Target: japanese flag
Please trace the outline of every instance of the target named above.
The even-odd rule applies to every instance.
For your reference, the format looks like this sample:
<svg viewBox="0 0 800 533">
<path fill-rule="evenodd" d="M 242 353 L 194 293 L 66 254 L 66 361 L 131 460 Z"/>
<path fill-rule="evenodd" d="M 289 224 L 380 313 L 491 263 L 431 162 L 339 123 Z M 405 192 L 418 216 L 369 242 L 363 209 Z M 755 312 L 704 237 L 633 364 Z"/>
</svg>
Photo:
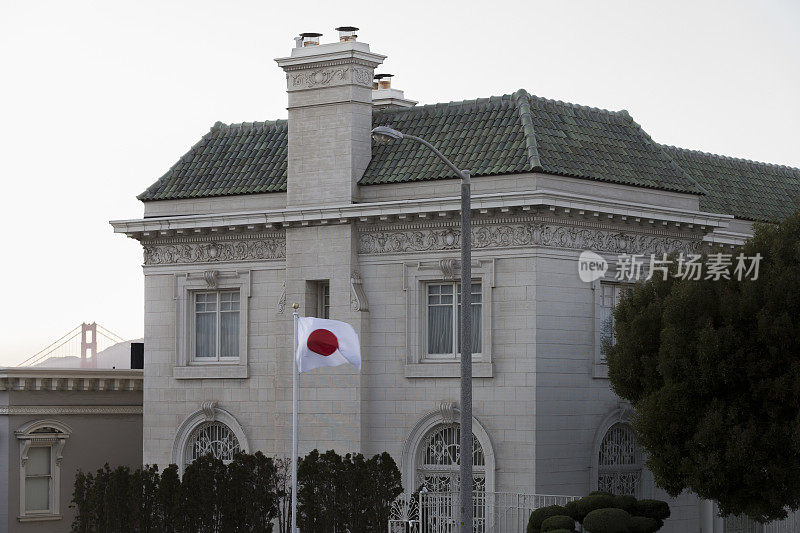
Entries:
<svg viewBox="0 0 800 533">
<path fill-rule="evenodd" d="M 331 367 L 349 363 L 360 370 L 361 365 L 361 357 L 359 339 L 352 326 L 346 323 L 333 320 L 310 317 L 298 317 L 297 331 L 298 342 L 295 355 L 298 371 L 303 372 L 320 367 Z"/>
</svg>

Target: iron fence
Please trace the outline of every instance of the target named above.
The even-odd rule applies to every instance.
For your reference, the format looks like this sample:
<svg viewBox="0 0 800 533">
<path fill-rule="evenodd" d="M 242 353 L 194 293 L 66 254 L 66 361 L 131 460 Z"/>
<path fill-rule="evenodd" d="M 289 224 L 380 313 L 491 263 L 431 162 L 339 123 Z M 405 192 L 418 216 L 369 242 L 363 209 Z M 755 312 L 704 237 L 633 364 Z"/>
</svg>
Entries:
<svg viewBox="0 0 800 533">
<path fill-rule="evenodd" d="M 575 496 L 545 495 L 504 492 L 486 492 L 478 491 L 473 494 L 474 533 L 518 533 L 525 530 L 530 513 L 537 508 L 552 505 L 562 505 L 579 498 Z M 416 497 L 406 494 L 400 496 L 394 503 L 389 523 L 389 533 L 458 533 L 459 492 L 421 492 Z"/>
</svg>

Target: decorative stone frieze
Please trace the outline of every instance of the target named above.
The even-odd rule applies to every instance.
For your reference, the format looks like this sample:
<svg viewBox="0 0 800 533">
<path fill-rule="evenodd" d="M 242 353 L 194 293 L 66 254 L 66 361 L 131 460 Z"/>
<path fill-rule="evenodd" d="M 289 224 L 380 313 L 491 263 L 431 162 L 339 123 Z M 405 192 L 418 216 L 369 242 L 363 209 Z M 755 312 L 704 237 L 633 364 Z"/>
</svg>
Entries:
<svg viewBox="0 0 800 533">
<path fill-rule="evenodd" d="M 372 82 L 371 71 L 364 68 L 356 68 L 348 66 L 333 66 L 335 67 L 317 69 L 309 71 L 302 71 L 289 74 L 291 88 L 312 88 L 351 83 L 366 86 L 371 86 Z"/>
<path fill-rule="evenodd" d="M 144 265 L 150 265 L 227 262 L 257 260 L 277 260 L 285 258 L 285 236 L 281 234 L 260 234 L 228 239 L 197 241 L 186 239 L 164 240 L 147 242 L 143 242 L 144 256 Z"/>
<path fill-rule="evenodd" d="M 573 223 L 542 219 L 538 217 L 517 218 L 500 221 L 485 220 L 474 223 L 472 229 L 472 247 L 477 250 L 528 247 L 539 247 L 594 250 L 598 252 L 640 254 L 679 252 L 692 253 L 698 248 L 700 237 L 656 231 L 650 233 L 611 227 L 602 224 L 579 221 Z M 455 222 L 412 225 L 375 227 L 365 226 L 360 228 L 359 254 L 382 254 L 458 250 L 460 246 L 460 230 Z"/>
</svg>

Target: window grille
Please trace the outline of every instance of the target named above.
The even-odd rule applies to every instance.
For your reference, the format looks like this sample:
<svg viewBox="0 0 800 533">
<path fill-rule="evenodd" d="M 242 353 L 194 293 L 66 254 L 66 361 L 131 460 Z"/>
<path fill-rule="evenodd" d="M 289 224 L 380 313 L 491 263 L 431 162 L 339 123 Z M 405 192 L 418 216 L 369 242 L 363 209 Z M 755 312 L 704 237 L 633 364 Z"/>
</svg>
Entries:
<svg viewBox="0 0 800 533">
<path fill-rule="evenodd" d="M 225 425 L 219 422 L 208 422 L 197 427 L 192 433 L 188 439 L 185 456 L 185 464 L 188 465 L 196 459 L 209 454 L 216 458 L 220 459 L 227 464 L 232 461 L 236 453 L 240 451 L 240 444 L 232 431 Z"/>
<path fill-rule="evenodd" d="M 617 423 L 608 430 L 601 443 L 598 461 L 598 490 L 609 492 L 613 494 L 637 496 L 640 486 L 642 470 L 641 458 L 635 434 L 629 424 Z"/>
<path fill-rule="evenodd" d="M 458 492 L 459 484 L 460 448 L 460 426 L 456 424 L 446 424 L 435 427 L 422 441 L 420 445 L 418 467 L 417 471 L 418 483 L 423 485 L 431 492 Z M 483 450 L 477 438 L 473 435 L 473 479 L 474 491 L 485 491 L 485 459 Z"/>
</svg>

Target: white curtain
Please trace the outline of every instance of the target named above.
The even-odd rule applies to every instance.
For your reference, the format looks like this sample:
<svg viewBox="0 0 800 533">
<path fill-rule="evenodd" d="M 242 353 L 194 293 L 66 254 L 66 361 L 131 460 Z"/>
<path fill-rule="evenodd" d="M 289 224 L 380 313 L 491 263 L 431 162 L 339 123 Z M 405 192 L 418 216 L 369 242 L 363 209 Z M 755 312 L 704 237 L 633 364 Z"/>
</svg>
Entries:
<svg viewBox="0 0 800 533">
<path fill-rule="evenodd" d="M 428 310 L 428 353 L 433 354 L 445 354 L 452 353 L 453 341 L 453 310 L 452 306 L 430 306 Z"/>
<path fill-rule="evenodd" d="M 216 326 L 217 304 L 217 293 L 197 293 L 195 296 L 195 358 L 216 358 Z"/>
</svg>

